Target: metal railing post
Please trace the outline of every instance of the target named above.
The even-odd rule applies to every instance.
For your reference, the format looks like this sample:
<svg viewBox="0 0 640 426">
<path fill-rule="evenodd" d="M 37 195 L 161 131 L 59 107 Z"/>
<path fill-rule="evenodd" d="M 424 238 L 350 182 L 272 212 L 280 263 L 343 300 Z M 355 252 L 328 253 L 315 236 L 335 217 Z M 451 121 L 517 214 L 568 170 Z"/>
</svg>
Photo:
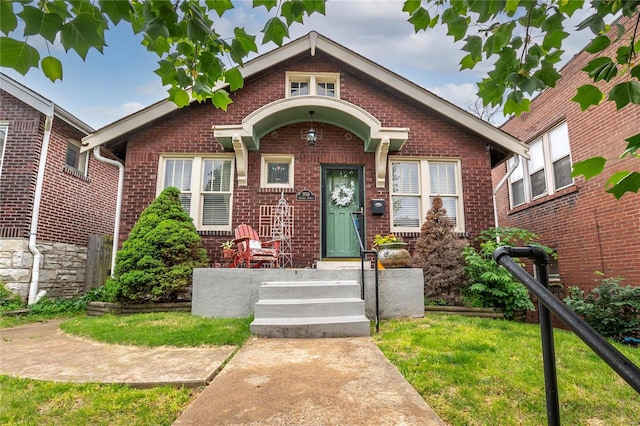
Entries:
<svg viewBox="0 0 640 426">
<path fill-rule="evenodd" d="M 356 217 L 358 215 L 365 217 L 362 211 L 351 212 L 352 222 L 357 235 L 360 248 L 361 268 L 361 296 L 362 300 L 365 300 L 365 284 L 364 261 L 366 255 L 371 253 L 374 257 L 375 299 L 375 327 L 376 333 L 379 333 L 379 281 L 378 258 L 378 254 L 377 250 L 366 250 L 362 238 Z"/>
</svg>

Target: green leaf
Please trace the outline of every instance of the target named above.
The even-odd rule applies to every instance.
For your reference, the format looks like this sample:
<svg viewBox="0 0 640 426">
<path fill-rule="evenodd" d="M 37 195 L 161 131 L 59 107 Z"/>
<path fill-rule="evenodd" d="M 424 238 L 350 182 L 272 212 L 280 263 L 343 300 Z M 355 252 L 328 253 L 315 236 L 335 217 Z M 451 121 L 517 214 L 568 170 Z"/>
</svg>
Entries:
<svg viewBox="0 0 640 426">
<path fill-rule="evenodd" d="M 243 87 L 243 79 L 242 75 L 240 71 L 237 67 L 235 67 L 225 71 L 225 75 L 224 78 L 227 83 L 229 83 L 229 88 L 231 92 L 235 91 Z"/>
<path fill-rule="evenodd" d="M 549 33 L 544 37 L 543 41 L 542 46 L 545 50 L 549 51 L 554 48 L 559 49 L 562 45 L 562 41 L 569 36 L 569 33 L 559 30 L 561 31 L 556 31 Z"/>
<path fill-rule="evenodd" d="M 607 160 L 602 157 L 593 157 L 580 162 L 574 163 L 572 172 L 571 177 L 577 177 L 583 175 L 586 181 L 595 176 L 599 175 L 603 171 L 605 164 Z"/>
<path fill-rule="evenodd" d="M 637 65 L 631 69 L 630 74 L 632 76 L 639 80 L 640 80 L 640 65 Z"/>
<path fill-rule="evenodd" d="M 0 16 L 2 17 L 0 20 L 0 31 L 6 35 L 7 35 L 17 27 L 17 21 L 16 16 L 13 11 L 13 6 L 12 2 L 8 1 L 0 1 Z"/>
<path fill-rule="evenodd" d="M 230 98 L 228 93 L 224 90 L 221 89 L 216 91 L 211 98 L 212 102 L 216 107 L 221 109 L 225 111 L 227 110 L 227 106 L 233 102 Z"/>
<path fill-rule="evenodd" d="M 262 6 L 266 8 L 268 12 L 269 11 L 273 8 L 277 6 L 277 0 L 253 0 L 253 8 L 257 8 Z"/>
<path fill-rule="evenodd" d="M 46 14 L 39 9 L 31 6 L 25 6 L 22 12 L 18 14 L 21 17 L 25 24 L 24 35 L 26 36 L 40 34 L 47 40 L 52 43 L 54 42 L 57 34 L 62 28 L 63 24 L 63 20 L 59 15 L 50 13 Z"/>
<path fill-rule="evenodd" d="M 111 21 L 112 22 L 117 25 L 121 20 L 127 21 L 127 22 L 131 20 L 130 14 L 131 14 L 133 10 L 129 3 L 129 2 L 118 0 L 100 0 L 99 3 L 101 11 L 108 16 Z"/>
<path fill-rule="evenodd" d="M 24 76 L 31 67 L 35 67 L 37 68 L 40 58 L 38 51 L 27 43 L 22 41 L 18 41 L 8 37 L 0 37 L 0 67 L 12 68 Z"/>
<path fill-rule="evenodd" d="M 233 4 L 230 0 L 206 0 L 206 4 L 209 9 L 215 10 L 219 17 L 222 17 L 224 13 L 228 10 L 235 8 Z"/>
<path fill-rule="evenodd" d="M 306 9 L 304 3 L 299 0 L 289 0 L 289 1 L 282 3 L 280 15 L 286 19 L 287 26 L 291 25 L 295 22 L 299 23 L 303 23 L 304 13 Z"/>
<path fill-rule="evenodd" d="M 597 13 L 595 13 L 584 20 L 575 27 L 579 31 L 589 27 L 593 34 L 601 34 L 606 30 L 606 26 L 604 21 L 602 17 Z"/>
<path fill-rule="evenodd" d="M 276 45 L 281 46 L 285 37 L 289 35 L 287 26 L 282 20 L 277 17 L 273 17 L 267 21 L 266 25 L 262 31 L 264 34 L 263 40 L 263 44 L 273 41 Z"/>
<path fill-rule="evenodd" d="M 589 84 L 578 87 L 577 93 L 571 100 L 580 104 L 581 110 L 584 111 L 591 105 L 598 105 L 604 99 L 605 95 L 601 92 L 599 88 Z"/>
<path fill-rule="evenodd" d="M 410 23 L 414 26 L 414 31 L 417 32 L 420 30 L 426 30 L 430 24 L 431 18 L 427 10 L 421 7 L 420 7 L 413 13 L 412 13 L 408 21 Z"/>
<path fill-rule="evenodd" d="M 636 81 L 629 81 L 616 84 L 609 93 L 609 100 L 615 101 L 617 110 L 619 110 L 630 103 L 635 104 L 640 104 L 640 82 Z"/>
<path fill-rule="evenodd" d="M 466 43 L 462 48 L 463 51 L 467 51 L 472 56 L 474 60 L 480 60 L 482 55 L 482 39 L 478 36 L 469 36 L 465 39 Z"/>
<path fill-rule="evenodd" d="M 448 27 L 448 31 L 447 34 L 454 37 L 454 41 L 458 41 L 462 39 L 466 34 L 468 27 L 469 19 L 460 16 L 454 19 L 447 23 Z"/>
<path fill-rule="evenodd" d="M 629 63 L 631 56 L 631 47 L 629 46 L 622 46 L 617 49 L 616 54 L 616 59 L 619 64 L 625 64 Z"/>
<path fill-rule="evenodd" d="M 255 42 L 255 36 L 247 34 L 243 28 L 237 27 L 234 30 L 235 41 L 240 44 L 246 55 L 250 52 L 258 52 L 257 46 Z"/>
<path fill-rule="evenodd" d="M 622 171 L 616 173 L 610 178 L 606 184 L 607 188 L 606 192 L 614 195 L 616 199 L 619 199 L 627 192 L 637 193 L 640 188 L 640 172 L 634 172 Z"/>
<path fill-rule="evenodd" d="M 159 66 L 154 72 L 161 77 L 162 85 L 168 85 L 174 80 L 177 73 L 176 69 L 174 64 L 167 60 L 161 60 L 158 62 Z"/>
<path fill-rule="evenodd" d="M 169 91 L 169 95 L 168 99 L 179 107 L 181 108 L 185 106 L 189 105 L 190 99 L 189 94 L 185 91 L 179 88 L 173 87 Z"/>
<path fill-rule="evenodd" d="M 601 35 L 596 37 L 591 41 L 589 45 L 586 46 L 584 50 L 589 53 L 594 54 L 600 52 L 610 45 L 611 41 L 606 35 Z"/>
<path fill-rule="evenodd" d="M 105 45 L 104 36 L 105 22 L 98 19 L 92 14 L 84 13 L 79 15 L 64 25 L 61 34 L 61 42 L 67 52 L 71 49 L 76 51 L 80 57 L 84 60 L 90 48 L 96 48 L 100 53 Z"/>
<path fill-rule="evenodd" d="M 469 69 L 473 69 L 478 62 L 480 61 L 481 57 L 474 58 L 473 54 L 468 54 L 461 59 L 460 64 L 460 70 Z"/>
<path fill-rule="evenodd" d="M 584 4 L 584 0 L 564 0 L 558 2 L 557 6 L 560 12 L 565 14 L 570 17 L 572 16 L 574 12 L 582 8 Z"/>
<path fill-rule="evenodd" d="M 529 107 L 531 102 L 530 100 L 522 96 L 521 92 L 511 92 L 508 96 L 503 109 L 505 115 L 515 114 L 518 117 L 521 113 L 529 111 Z"/>
<path fill-rule="evenodd" d="M 629 155 L 636 155 L 636 153 L 640 148 L 640 133 L 625 139 L 628 143 L 627 147 L 621 156 L 622 157 Z"/>
<path fill-rule="evenodd" d="M 505 89 L 503 84 L 499 84 L 493 79 L 483 79 L 478 85 L 479 88 L 478 95 L 483 101 L 483 105 L 498 105 L 502 103 L 502 99 Z"/>
<path fill-rule="evenodd" d="M 62 80 L 63 74 L 62 64 L 57 58 L 50 56 L 43 58 L 40 65 L 43 72 L 53 83 L 57 80 Z"/>
<path fill-rule="evenodd" d="M 555 87 L 556 82 L 560 79 L 561 76 L 554 67 L 543 60 L 542 63 L 542 68 L 534 73 L 534 76 L 538 78 L 544 82 L 547 86 L 551 87 Z"/>
<path fill-rule="evenodd" d="M 411 15 L 412 14 L 419 8 L 421 7 L 421 0 L 406 0 L 403 4 L 402 12 L 406 12 Z"/>
</svg>

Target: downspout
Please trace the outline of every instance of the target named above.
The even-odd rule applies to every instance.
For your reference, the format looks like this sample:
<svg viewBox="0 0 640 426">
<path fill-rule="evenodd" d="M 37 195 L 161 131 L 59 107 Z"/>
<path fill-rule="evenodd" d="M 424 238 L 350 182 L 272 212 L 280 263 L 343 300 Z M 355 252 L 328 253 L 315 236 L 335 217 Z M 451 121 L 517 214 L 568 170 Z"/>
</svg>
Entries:
<svg viewBox="0 0 640 426">
<path fill-rule="evenodd" d="M 519 165 L 520 161 L 520 156 L 516 154 L 514 163 L 512 167 L 508 169 L 506 173 L 493 190 L 492 198 L 493 202 L 494 218 L 495 228 L 499 227 L 498 213 L 497 209 L 496 196 L 497 193 L 509 178 Z M 500 237 L 501 236 L 497 235 L 496 240 L 499 244 L 500 240 Z"/>
<path fill-rule="evenodd" d="M 118 185 L 115 218 L 112 249 L 111 262 L 110 276 L 113 277 L 115 268 L 116 256 L 118 248 L 119 236 L 120 220 L 122 200 L 123 190 L 124 170 L 124 166 L 121 162 L 104 157 L 100 151 L 100 147 L 96 146 L 93 150 L 94 157 L 98 160 L 104 163 L 117 167 L 119 170 Z"/>
<path fill-rule="evenodd" d="M 29 237 L 29 249 L 33 256 L 33 262 L 31 274 L 31 279 L 28 297 L 28 305 L 36 303 L 46 292 L 39 293 L 39 274 L 42 255 L 38 249 L 36 243 L 36 237 L 38 228 L 39 212 L 42 197 L 43 183 L 47 156 L 53 121 L 53 110 L 50 115 L 46 115 L 45 124 L 39 163 L 34 197 L 33 208 Z"/>
</svg>

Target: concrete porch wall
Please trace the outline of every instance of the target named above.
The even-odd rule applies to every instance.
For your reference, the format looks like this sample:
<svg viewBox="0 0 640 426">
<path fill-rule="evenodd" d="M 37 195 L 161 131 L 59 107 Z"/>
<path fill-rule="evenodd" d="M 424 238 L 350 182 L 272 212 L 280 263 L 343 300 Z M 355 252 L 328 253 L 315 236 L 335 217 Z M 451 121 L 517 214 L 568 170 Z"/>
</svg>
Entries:
<svg viewBox="0 0 640 426">
<path fill-rule="evenodd" d="M 354 280 L 360 282 L 361 270 L 278 269 L 264 269 L 196 268 L 193 274 L 192 314 L 197 316 L 227 318 L 237 318 L 246 317 L 254 313 L 254 306 L 258 299 L 258 290 L 261 283 L 273 281 L 317 281 Z M 423 276 L 423 269 L 405 269 L 388 269 L 379 271 L 379 297 L 380 319 L 403 317 L 424 317 Z M 365 306 L 367 318 L 373 319 L 375 311 L 375 297 L 374 270 L 365 270 Z"/>
</svg>

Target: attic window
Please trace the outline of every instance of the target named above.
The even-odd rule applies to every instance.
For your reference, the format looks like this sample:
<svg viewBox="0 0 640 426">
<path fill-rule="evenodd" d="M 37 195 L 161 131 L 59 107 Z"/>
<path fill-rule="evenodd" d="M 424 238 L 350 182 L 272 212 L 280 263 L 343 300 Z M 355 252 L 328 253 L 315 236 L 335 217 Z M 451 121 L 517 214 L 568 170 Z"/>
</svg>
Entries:
<svg viewBox="0 0 640 426">
<path fill-rule="evenodd" d="M 323 96 L 339 98 L 339 73 L 316 73 L 312 74 L 297 72 L 286 72 L 286 78 L 287 84 L 286 93 L 286 97 L 303 96 L 309 95 L 314 96 Z"/>
</svg>

